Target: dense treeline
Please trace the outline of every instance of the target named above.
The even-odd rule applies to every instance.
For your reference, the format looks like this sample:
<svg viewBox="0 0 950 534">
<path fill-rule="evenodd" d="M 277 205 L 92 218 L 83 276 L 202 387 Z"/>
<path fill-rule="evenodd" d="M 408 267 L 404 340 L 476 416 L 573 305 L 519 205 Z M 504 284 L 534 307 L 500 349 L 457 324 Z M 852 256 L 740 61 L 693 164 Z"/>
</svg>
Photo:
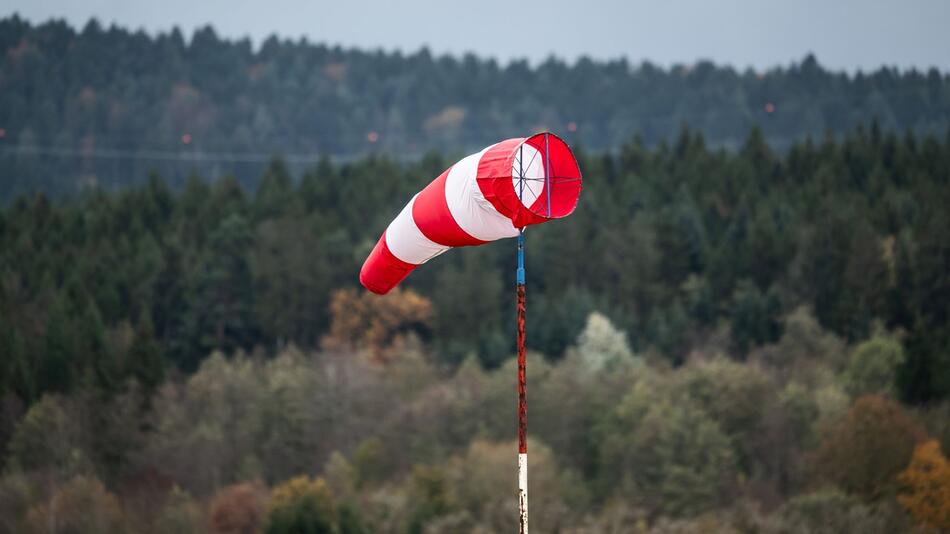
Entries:
<svg viewBox="0 0 950 534">
<path fill-rule="evenodd" d="M 407 197 L 443 170 L 453 159 L 433 154 L 410 164 L 375 156 L 340 165 L 326 160 L 295 177 L 279 159 L 271 162 L 251 193 L 231 177 L 208 182 L 193 175 L 177 193 L 157 174 L 140 186 L 52 200 L 41 194 L 19 197 L 0 212 L 0 438 L 5 452 L 0 480 L 0 529 L 16 531 L 135 532 L 253 531 L 284 532 L 494 532 L 514 525 L 513 241 L 445 254 L 411 275 L 404 289 L 382 299 L 357 289 L 359 264 Z M 570 219 L 531 229 L 527 236 L 533 523 L 543 532 L 900 532 L 919 527 L 949 528 L 950 366 L 950 137 L 895 135 L 874 124 L 837 139 L 805 140 L 778 154 L 754 128 L 736 152 L 710 148 L 700 133 L 683 130 L 674 142 L 649 148 L 636 138 L 613 154 L 576 151 L 587 179 L 578 210 Z"/>
<path fill-rule="evenodd" d="M 233 174 L 245 185 L 255 182 L 266 162 L 260 159 L 278 151 L 289 155 L 289 163 L 304 163 L 316 154 L 353 157 L 379 150 L 415 158 L 430 149 L 479 150 L 487 141 L 520 135 L 543 127 L 567 132 L 590 149 L 613 149 L 638 132 L 648 147 L 673 136 L 684 122 L 702 133 L 713 146 L 737 147 L 752 124 L 758 123 L 771 144 L 782 149 L 803 136 L 848 131 L 876 116 L 885 129 L 941 133 L 950 119 L 950 78 L 937 70 L 900 72 L 886 67 L 871 73 L 844 74 L 823 69 L 811 55 L 794 65 L 765 72 L 741 71 L 705 62 L 666 69 L 649 64 L 633 65 L 624 60 L 601 62 L 582 59 L 571 66 L 554 58 L 534 67 L 521 60 L 506 65 L 475 57 L 436 57 L 425 50 L 409 54 L 360 51 L 271 37 L 256 50 L 248 40 L 222 40 L 210 26 L 187 38 L 177 30 L 153 36 L 116 27 L 105 28 L 93 20 L 79 31 L 58 20 L 35 26 L 13 15 L 0 21 L 0 169 L 0 200 L 40 189 L 59 196 L 91 185 L 112 186 L 138 182 L 154 167 L 177 185 L 193 166 L 205 174 Z"/>
<path fill-rule="evenodd" d="M 528 244 L 531 345 L 555 361 L 575 338 L 590 311 L 601 310 L 629 335 L 635 351 L 654 351 L 676 366 L 711 339 L 728 338 L 730 354 L 737 359 L 782 336 L 780 317 L 801 306 L 810 307 L 822 326 L 850 342 L 868 338 L 876 323 L 899 334 L 908 356 L 899 369 L 898 389 L 901 399 L 918 404 L 950 396 L 950 211 L 950 140 L 882 133 L 876 125 L 838 140 L 795 143 L 785 155 L 777 155 L 754 129 L 738 152 L 710 150 L 699 134 L 684 130 L 673 144 L 648 149 L 635 139 L 616 155 L 579 155 L 588 178 L 578 211 L 568 221 L 531 229 Z M 193 176 L 177 194 L 154 174 L 146 185 L 113 193 L 96 190 L 69 200 L 51 201 L 41 194 L 21 197 L 1 212 L 0 346 L 5 353 L 0 386 L 28 403 L 49 391 L 66 393 L 91 386 L 109 392 L 130 375 L 153 387 L 170 367 L 192 372 L 212 350 L 273 350 L 289 343 L 306 348 L 318 347 L 330 328 L 330 295 L 335 289 L 355 287 L 359 266 L 386 225 L 411 194 L 440 173 L 449 161 L 434 154 L 416 163 L 402 164 L 377 156 L 342 166 L 323 161 L 295 181 L 278 159 L 270 165 L 251 194 L 230 177 L 207 183 Z M 503 242 L 441 257 L 409 277 L 408 285 L 432 301 L 433 323 L 418 333 L 435 345 L 442 361 L 452 365 L 474 353 L 486 367 L 495 367 L 510 356 L 514 337 L 510 320 L 513 244 Z"/>
</svg>

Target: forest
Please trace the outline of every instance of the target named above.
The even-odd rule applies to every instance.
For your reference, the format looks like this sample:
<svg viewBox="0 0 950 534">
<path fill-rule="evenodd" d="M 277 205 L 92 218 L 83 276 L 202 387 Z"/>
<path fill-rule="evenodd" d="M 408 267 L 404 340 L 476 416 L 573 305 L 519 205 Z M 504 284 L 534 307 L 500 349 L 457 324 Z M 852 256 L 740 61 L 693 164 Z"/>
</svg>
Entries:
<svg viewBox="0 0 950 534">
<path fill-rule="evenodd" d="M 666 67 L 645 62 L 578 60 L 571 64 L 553 57 L 534 66 L 523 60 L 504 64 L 470 54 L 460 57 L 437 55 L 426 49 L 404 52 L 350 49 L 298 39 L 270 38 L 261 43 L 221 37 L 209 25 L 186 37 L 178 28 L 157 35 L 102 24 L 93 19 L 79 30 L 60 20 L 34 24 L 14 15 L 0 19 L 0 167 L 0 201 L 5 203 L 19 194 L 43 191 L 58 198 L 88 188 L 142 184 L 150 170 L 157 170 L 177 190 L 194 168 L 207 177 L 229 174 L 252 189 L 273 154 L 279 153 L 296 174 L 327 156 L 350 161 L 375 153 L 387 153 L 403 162 L 418 160 L 430 149 L 467 155 L 489 142 L 549 128 L 592 150 L 614 150 L 636 134 L 648 148 L 675 137 L 683 123 L 702 133 L 711 147 L 739 148 L 752 125 L 759 125 L 770 146 L 783 150 L 808 135 L 844 134 L 876 117 L 884 129 L 942 136 L 950 117 L 950 76 L 935 69 L 924 71 L 883 67 L 871 72 L 838 72 L 825 69 L 813 55 L 805 55 L 800 61 L 760 72 L 703 61 Z"/>
<path fill-rule="evenodd" d="M 59 198 L 43 193 L 19 195 L 0 211 L 0 419 L 0 531 L 18 532 L 94 532 L 301 532 L 365 533 L 504 532 L 515 525 L 514 240 L 446 253 L 409 276 L 404 288 L 380 299 L 358 288 L 359 265 L 405 200 L 455 160 L 453 155 L 434 152 L 408 161 L 375 153 L 346 162 L 325 158 L 296 174 L 280 157 L 270 161 L 252 189 L 233 176 L 190 176 L 177 188 L 157 171 L 143 183 L 115 190 L 97 187 Z M 531 518 L 535 531 L 571 533 L 845 533 L 937 532 L 950 526 L 950 256 L 950 130 L 937 134 L 899 133 L 874 120 L 840 135 L 807 136 L 779 150 L 754 126 L 734 150 L 715 145 L 701 131 L 685 128 L 653 145 L 634 135 L 612 151 L 576 147 L 586 183 L 577 212 L 566 220 L 531 228 L 527 235 Z"/>
</svg>

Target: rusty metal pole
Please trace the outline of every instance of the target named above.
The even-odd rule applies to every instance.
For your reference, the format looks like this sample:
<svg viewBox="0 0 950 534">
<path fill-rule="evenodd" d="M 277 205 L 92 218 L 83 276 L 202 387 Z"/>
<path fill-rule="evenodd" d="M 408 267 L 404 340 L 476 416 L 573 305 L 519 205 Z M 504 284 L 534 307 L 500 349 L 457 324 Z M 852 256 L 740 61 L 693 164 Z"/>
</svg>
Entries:
<svg viewBox="0 0 950 534">
<path fill-rule="evenodd" d="M 518 263 L 516 280 L 517 298 L 517 349 L 518 371 L 518 444 L 519 448 L 518 461 L 519 526 L 519 534 L 528 534 L 528 481 L 527 442 L 527 404 L 526 371 L 525 317 L 526 311 L 524 253 L 525 246 L 524 227 L 521 227 L 518 236 Z M 547 204 L 547 218 L 551 217 L 551 204 L 549 142 L 548 133 L 544 134 L 544 187 Z M 523 161 L 523 143 L 519 148 L 519 200 L 523 200 L 524 185 L 525 179 Z"/>
<path fill-rule="evenodd" d="M 516 280 L 517 296 L 517 349 L 518 371 L 518 484 L 519 506 L 519 534 L 528 534 L 527 440 L 526 436 L 527 426 L 526 362 L 525 329 L 525 283 L 524 250 L 525 246 L 524 231 L 523 226 L 518 233 L 518 263 Z M 519 199 L 523 197 L 524 183 L 523 150 L 523 144 L 520 148 L 519 161 L 519 170 L 520 178 Z"/>
<path fill-rule="evenodd" d="M 518 237 L 518 252 L 517 301 L 518 391 L 518 444 L 519 448 L 518 461 L 519 520 L 520 534 L 528 534 L 528 529 L 527 442 L 526 436 L 527 426 L 526 360 L 525 335 L 525 290 L 524 267 L 524 233 L 522 229 Z"/>
</svg>

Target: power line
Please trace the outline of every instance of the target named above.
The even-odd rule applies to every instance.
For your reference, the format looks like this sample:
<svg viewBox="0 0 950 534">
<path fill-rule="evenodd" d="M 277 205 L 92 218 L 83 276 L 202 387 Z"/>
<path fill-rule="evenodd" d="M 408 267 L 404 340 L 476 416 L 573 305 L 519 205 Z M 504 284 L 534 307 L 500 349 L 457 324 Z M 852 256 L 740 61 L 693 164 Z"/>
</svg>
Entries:
<svg viewBox="0 0 950 534">
<path fill-rule="evenodd" d="M 64 147 L 37 145 L 18 145 L 16 146 L 0 146 L 0 153 L 27 156 L 40 156 L 64 158 L 77 157 L 99 159 L 169 161 L 186 162 L 253 163 L 267 163 L 278 157 L 287 163 L 298 164 L 313 164 L 319 162 L 324 156 L 320 154 L 287 154 L 251 152 L 215 152 L 162 150 L 148 149 L 138 150 L 99 148 L 86 150 Z M 356 156 L 336 156 L 332 157 L 336 161 L 355 161 Z"/>
</svg>

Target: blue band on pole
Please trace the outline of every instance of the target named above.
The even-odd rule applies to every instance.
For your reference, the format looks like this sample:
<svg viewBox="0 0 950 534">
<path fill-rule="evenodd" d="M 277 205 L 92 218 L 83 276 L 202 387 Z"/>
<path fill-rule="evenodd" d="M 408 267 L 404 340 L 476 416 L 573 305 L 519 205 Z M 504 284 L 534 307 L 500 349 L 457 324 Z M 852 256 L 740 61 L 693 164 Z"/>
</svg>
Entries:
<svg viewBox="0 0 950 534">
<path fill-rule="evenodd" d="M 525 284 L 524 252 L 524 230 L 520 229 L 518 237 L 518 257 L 517 280 L 517 284 L 521 285 Z"/>
</svg>

